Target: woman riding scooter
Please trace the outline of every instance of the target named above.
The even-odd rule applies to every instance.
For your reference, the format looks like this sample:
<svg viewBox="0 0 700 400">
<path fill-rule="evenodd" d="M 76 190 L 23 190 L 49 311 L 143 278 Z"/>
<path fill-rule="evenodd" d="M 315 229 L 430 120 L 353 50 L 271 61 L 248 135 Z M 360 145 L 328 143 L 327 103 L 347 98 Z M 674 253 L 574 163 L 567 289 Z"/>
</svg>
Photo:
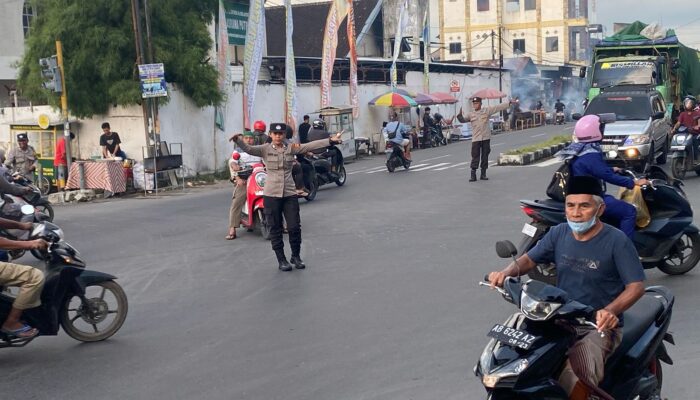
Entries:
<svg viewBox="0 0 700 400">
<path fill-rule="evenodd" d="M 598 115 L 588 115 L 583 117 L 575 124 L 574 134 L 578 141 L 559 152 L 559 158 L 569 162 L 571 176 L 591 176 L 611 184 L 631 189 L 636 185 L 641 186 L 649 184 L 648 179 L 634 179 L 616 174 L 617 168 L 612 168 L 606 164 L 600 144 L 603 137 L 604 125 Z M 617 227 L 625 233 L 628 237 L 633 238 L 636 222 L 636 209 L 630 204 L 617 199 L 609 194 L 605 194 L 604 199 L 606 208 L 603 216 L 617 223 Z"/>
</svg>

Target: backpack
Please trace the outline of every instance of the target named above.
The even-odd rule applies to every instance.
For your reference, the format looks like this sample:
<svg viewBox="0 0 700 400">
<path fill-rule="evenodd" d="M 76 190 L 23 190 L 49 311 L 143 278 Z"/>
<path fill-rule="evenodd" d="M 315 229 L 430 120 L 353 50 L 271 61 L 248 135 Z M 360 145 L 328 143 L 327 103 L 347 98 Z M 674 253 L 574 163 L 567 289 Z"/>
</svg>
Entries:
<svg viewBox="0 0 700 400">
<path fill-rule="evenodd" d="M 396 137 L 397 132 L 400 125 L 400 124 L 398 121 L 395 130 L 393 132 L 389 132 L 388 135 L 388 137 L 391 141 L 391 139 L 395 139 Z"/>
<path fill-rule="evenodd" d="M 551 180 L 546 190 L 546 194 L 552 199 L 561 202 L 565 202 L 567 184 L 571 173 L 570 163 L 573 159 L 565 160 L 563 164 L 555 171 Z"/>
</svg>

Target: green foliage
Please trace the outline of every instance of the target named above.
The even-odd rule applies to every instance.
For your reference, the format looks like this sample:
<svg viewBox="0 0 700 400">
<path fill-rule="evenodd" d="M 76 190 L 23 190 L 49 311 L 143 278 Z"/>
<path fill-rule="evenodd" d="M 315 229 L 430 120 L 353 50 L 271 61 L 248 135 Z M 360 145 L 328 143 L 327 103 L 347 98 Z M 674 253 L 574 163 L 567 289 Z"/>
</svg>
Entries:
<svg viewBox="0 0 700 400">
<path fill-rule="evenodd" d="M 26 42 L 25 53 L 20 63 L 18 85 L 24 97 L 37 102 L 46 102 L 55 106 L 60 105 L 58 96 L 42 88 L 42 79 L 38 60 L 56 53 L 55 40 L 62 40 L 69 109 L 74 116 L 83 117 L 106 113 L 110 105 L 132 105 L 141 103 L 130 0 L 35 0 L 36 17 Z M 217 0 L 149 0 L 154 61 L 165 63 L 166 81 L 175 84 L 200 107 L 219 104 L 223 97 L 217 85 L 218 72 L 209 60 L 212 42 L 207 25 L 212 22 L 218 7 Z M 142 31 L 145 39 L 145 27 Z"/>
<path fill-rule="evenodd" d="M 518 149 L 508 150 L 503 154 L 510 155 L 516 155 L 529 153 L 563 143 L 571 142 L 572 138 L 570 135 L 559 135 L 542 142 L 531 145 L 528 145 Z"/>
</svg>

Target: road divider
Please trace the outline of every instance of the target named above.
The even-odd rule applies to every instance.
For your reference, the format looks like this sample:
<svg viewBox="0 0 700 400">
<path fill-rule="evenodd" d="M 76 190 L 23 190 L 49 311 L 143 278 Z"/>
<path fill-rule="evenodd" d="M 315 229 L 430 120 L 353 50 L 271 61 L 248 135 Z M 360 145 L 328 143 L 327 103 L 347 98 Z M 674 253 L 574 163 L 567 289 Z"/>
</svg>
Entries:
<svg viewBox="0 0 700 400">
<path fill-rule="evenodd" d="M 525 146 L 518 149 L 510 150 L 499 155 L 498 165 L 528 165 L 540 160 L 548 158 L 552 156 L 571 142 L 571 137 L 567 135 L 559 135 L 540 143 Z"/>
</svg>

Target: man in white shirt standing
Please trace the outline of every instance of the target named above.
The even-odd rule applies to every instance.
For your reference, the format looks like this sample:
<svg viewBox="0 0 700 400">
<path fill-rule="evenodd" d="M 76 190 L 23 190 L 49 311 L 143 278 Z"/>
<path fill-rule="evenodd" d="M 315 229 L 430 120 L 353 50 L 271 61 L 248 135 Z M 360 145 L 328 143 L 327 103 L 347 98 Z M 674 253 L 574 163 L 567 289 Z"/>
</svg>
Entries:
<svg viewBox="0 0 700 400">
<path fill-rule="evenodd" d="M 262 158 L 245 153 L 239 149 L 237 152 L 240 157 L 237 161 L 232 157 L 229 161 L 229 168 L 231 175 L 230 179 L 234 186 L 232 202 L 230 209 L 229 218 L 230 223 L 229 227 L 229 231 L 225 239 L 230 240 L 236 239 L 236 229 L 241 225 L 241 215 L 242 209 L 245 204 L 247 193 L 247 180 L 238 176 L 238 172 L 250 166 L 255 163 L 262 162 Z M 253 145 L 254 141 L 254 134 L 247 130 L 243 135 L 243 140 L 249 145 Z"/>
</svg>

